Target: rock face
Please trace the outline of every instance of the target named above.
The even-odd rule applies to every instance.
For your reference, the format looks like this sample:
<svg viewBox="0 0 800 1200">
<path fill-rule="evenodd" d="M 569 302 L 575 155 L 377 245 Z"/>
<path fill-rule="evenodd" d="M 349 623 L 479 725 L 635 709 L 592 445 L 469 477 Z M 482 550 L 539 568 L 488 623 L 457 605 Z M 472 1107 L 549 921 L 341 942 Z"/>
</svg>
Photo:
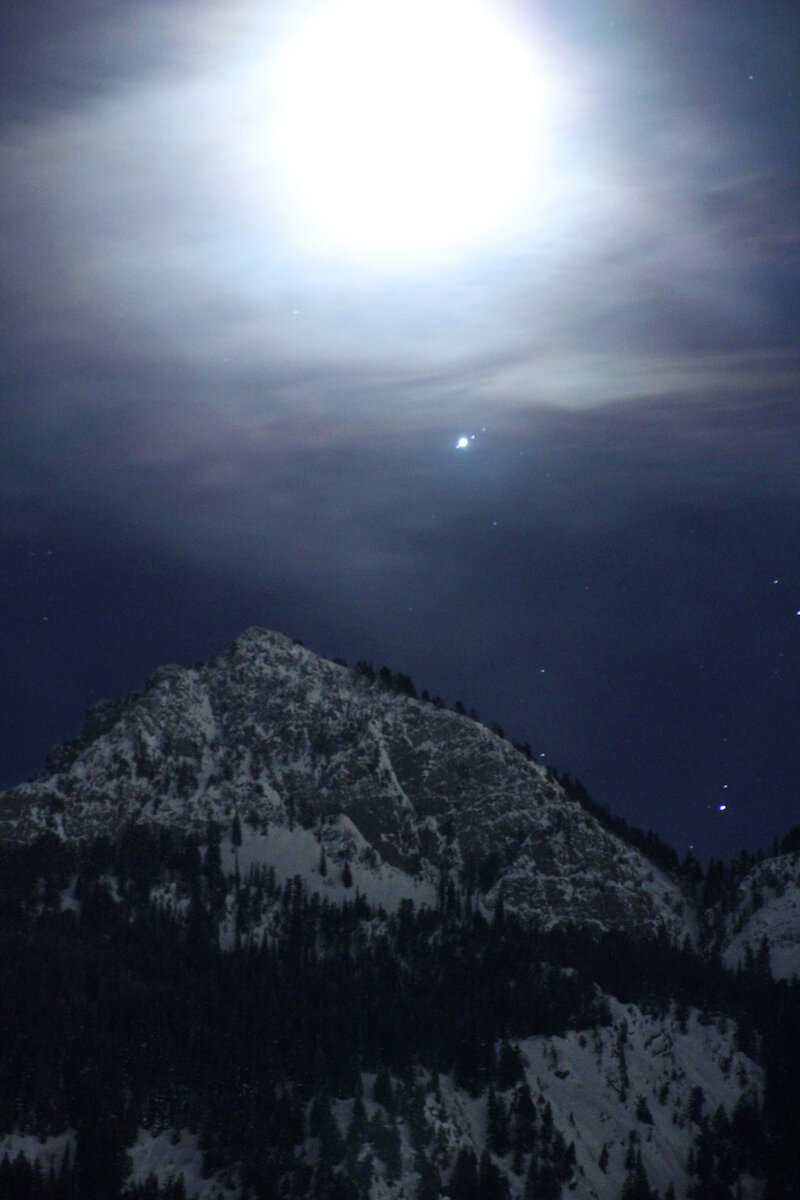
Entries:
<svg viewBox="0 0 800 1200">
<path fill-rule="evenodd" d="M 0 836 L 25 841 L 49 829 L 70 840 L 116 831 L 124 821 L 143 821 L 204 831 L 211 820 L 228 828 L 235 816 L 260 832 L 302 830 L 335 858 L 357 856 L 362 872 L 390 869 L 436 888 L 449 876 L 478 889 L 490 905 L 502 894 L 505 907 L 544 927 L 570 924 L 651 933 L 664 929 L 676 942 L 695 935 L 694 921 L 678 885 L 636 851 L 604 829 L 538 765 L 473 719 L 380 687 L 368 674 L 322 659 L 282 634 L 251 628 L 211 662 L 191 668 L 168 666 L 155 672 L 143 693 L 93 709 L 79 740 L 51 752 L 45 774 L 0 796 Z"/>
</svg>

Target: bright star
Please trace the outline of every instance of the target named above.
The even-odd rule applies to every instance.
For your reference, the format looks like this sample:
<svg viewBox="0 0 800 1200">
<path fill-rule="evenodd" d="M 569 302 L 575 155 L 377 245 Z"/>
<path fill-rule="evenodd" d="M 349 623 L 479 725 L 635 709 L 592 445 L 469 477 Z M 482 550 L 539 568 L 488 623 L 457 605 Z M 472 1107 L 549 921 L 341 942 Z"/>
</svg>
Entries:
<svg viewBox="0 0 800 1200">
<path fill-rule="evenodd" d="M 465 436 L 461 436 L 458 440 L 456 444 L 456 448 L 461 449 L 467 448 L 469 444 L 469 439 Z"/>
</svg>

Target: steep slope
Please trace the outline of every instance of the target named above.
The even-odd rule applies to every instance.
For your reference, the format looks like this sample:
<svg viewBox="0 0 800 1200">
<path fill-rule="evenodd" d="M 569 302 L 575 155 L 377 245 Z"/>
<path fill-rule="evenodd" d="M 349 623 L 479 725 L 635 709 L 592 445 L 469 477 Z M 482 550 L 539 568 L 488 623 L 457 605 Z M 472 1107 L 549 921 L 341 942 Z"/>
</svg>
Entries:
<svg viewBox="0 0 800 1200">
<path fill-rule="evenodd" d="M 762 1074 L 756 1064 L 737 1049 L 733 1022 L 701 1020 L 695 1011 L 678 1020 L 674 1011 L 657 1018 L 632 1005 L 624 1006 L 609 998 L 612 1024 L 585 1034 L 571 1031 L 563 1037 L 528 1039 L 521 1047 L 529 1064 L 527 1076 L 546 1092 L 553 1111 L 554 1123 L 575 1145 L 578 1192 L 582 1197 L 615 1200 L 631 1158 L 639 1154 L 650 1184 L 662 1195 L 671 1183 L 681 1197 L 690 1186 L 690 1151 L 701 1125 L 721 1109 L 729 1120 L 745 1104 L 758 1104 L 763 1086 Z M 760 1195 L 760 1187 L 743 1173 L 739 1179 L 744 1195 Z"/>
<path fill-rule="evenodd" d="M 694 921 L 678 885 L 570 800 L 547 772 L 475 720 L 376 686 L 368 677 L 317 656 L 282 634 L 251 628 L 211 663 L 190 668 L 171 666 L 156 671 L 142 694 L 94 709 L 79 740 L 51 752 L 45 774 L 0 796 L 0 837 L 26 841 L 49 829 L 70 840 L 112 833 L 131 820 L 205 832 L 210 821 L 229 828 L 236 816 L 274 848 L 275 833 L 283 830 L 284 866 L 292 871 L 292 843 L 296 841 L 297 869 L 317 850 L 359 866 L 361 887 L 389 871 L 432 890 L 452 878 L 517 912 L 545 928 L 569 924 L 652 934 L 663 928 L 676 942 L 695 935 Z"/>
<path fill-rule="evenodd" d="M 662 1196 L 671 1184 L 677 1197 L 686 1198 L 693 1181 L 690 1165 L 702 1127 L 715 1115 L 728 1129 L 735 1113 L 758 1106 L 763 1088 L 762 1073 L 756 1064 L 736 1049 L 732 1023 L 702 1024 L 698 1012 L 690 1012 L 682 1024 L 671 1014 L 656 1020 L 632 1005 L 624 1006 L 611 999 L 612 1024 L 584 1033 L 570 1032 L 564 1037 L 532 1037 L 519 1044 L 522 1075 L 515 1085 L 476 1097 L 457 1087 L 451 1075 L 418 1080 L 415 1101 L 401 1108 L 402 1085 L 392 1080 L 390 1099 L 376 1100 L 375 1074 L 361 1076 L 366 1128 L 396 1129 L 397 1170 L 367 1140 L 355 1160 L 355 1169 L 369 1173 L 369 1200 L 397 1200 L 420 1193 L 420 1152 L 442 1180 L 452 1178 L 458 1156 L 471 1151 L 477 1163 L 491 1144 L 491 1160 L 510 1183 L 512 1197 L 525 1195 L 530 1155 L 521 1152 L 521 1087 L 531 1097 L 531 1142 L 539 1145 L 539 1159 L 548 1162 L 548 1148 L 564 1147 L 561 1195 L 577 1195 L 583 1200 L 618 1200 L 632 1160 L 639 1157 L 648 1182 Z M 182 1174 L 191 1194 L 204 1198 L 199 1150 L 185 1132 L 177 1148 L 185 1153 L 164 1165 L 153 1152 L 177 1140 L 164 1134 L 155 1139 L 141 1130 L 132 1157 L 136 1176 L 146 1178 L 146 1148 L 162 1180 Z M 339 1138 L 345 1143 L 353 1124 L 354 1100 L 340 1100 L 331 1107 Z M 743 1171 L 738 1178 L 742 1196 L 756 1200 L 762 1193 L 762 1183 Z M 311 1136 L 302 1149 L 309 1162 L 319 1158 L 319 1141 Z"/>
<path fill-rule="evenodd" d="M 800 975 L 800 852 L 767 859 L 754 866 L 740 881 L 733 902 L 724 915 L 721 942 L 723 961 L 731 968 L 743 967 L 747 962 L 756 963 L 763 958 L 763 965 L 777 979 L 789 979 Z"/>
</svg>

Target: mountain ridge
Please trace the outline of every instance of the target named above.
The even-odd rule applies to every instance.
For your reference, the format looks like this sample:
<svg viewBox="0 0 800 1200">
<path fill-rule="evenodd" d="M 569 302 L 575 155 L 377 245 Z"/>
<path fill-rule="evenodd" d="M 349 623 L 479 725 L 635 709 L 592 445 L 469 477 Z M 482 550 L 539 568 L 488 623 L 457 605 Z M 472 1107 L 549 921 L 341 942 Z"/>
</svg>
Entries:
<svg viewBox="0 0 800 1200">
<path fill-rule="evenodd" d="M 541 924 L 594 924 L 599 928 L 666 929 L 672 940 L 697 939 L 697 923 L 678 882 L 601 825 L 547 770 L 471 717 L 380 687 L 355 669 L 321 658 L 283 634 L 252 627 L 210 662 L 193 667 L 165 666 L 153 672 L 143 693 L 93 709 L 77 742 L 50 752 L 46 772 L 0 796 L 0 835 L 25 840 L 47 830 L 68 838 L 94 836 L 136 819 L 203 832 L 211 820 L 226 826 L 237 816 L 259 829 L 300 826 L 315 831 L 322 850 L 330 824 L 346 817 L 355 831 L 349 847 L 358 856 L 437 884 L 445 873 L 481 891 L 490 907 L 499 902 Z M 349 852 L 328 835 L 329 853 L 343 858 Z"/>
</svg>

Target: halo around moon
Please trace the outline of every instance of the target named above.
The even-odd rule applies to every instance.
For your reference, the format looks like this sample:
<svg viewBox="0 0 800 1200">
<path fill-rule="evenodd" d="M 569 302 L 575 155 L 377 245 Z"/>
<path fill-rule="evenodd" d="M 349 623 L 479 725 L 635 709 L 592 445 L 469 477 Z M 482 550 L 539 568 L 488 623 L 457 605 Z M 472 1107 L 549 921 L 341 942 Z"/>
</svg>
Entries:
<svg viewBox="0 0 800 1200">
<path fill-rule="evenodd" d="M 425 263 L 502 238 L 530 214 L 545 181 L 547 102 L 544 71 L 538 67 L 528 38 L 501 8 L 474 0 L 330 0 L 310 7 L 281 40 L 271 64 L 267 95 L 267 144 L 271 172 L 287 229 L 296 242 L 313 253 L 380 266 Z"/>
</svg>

